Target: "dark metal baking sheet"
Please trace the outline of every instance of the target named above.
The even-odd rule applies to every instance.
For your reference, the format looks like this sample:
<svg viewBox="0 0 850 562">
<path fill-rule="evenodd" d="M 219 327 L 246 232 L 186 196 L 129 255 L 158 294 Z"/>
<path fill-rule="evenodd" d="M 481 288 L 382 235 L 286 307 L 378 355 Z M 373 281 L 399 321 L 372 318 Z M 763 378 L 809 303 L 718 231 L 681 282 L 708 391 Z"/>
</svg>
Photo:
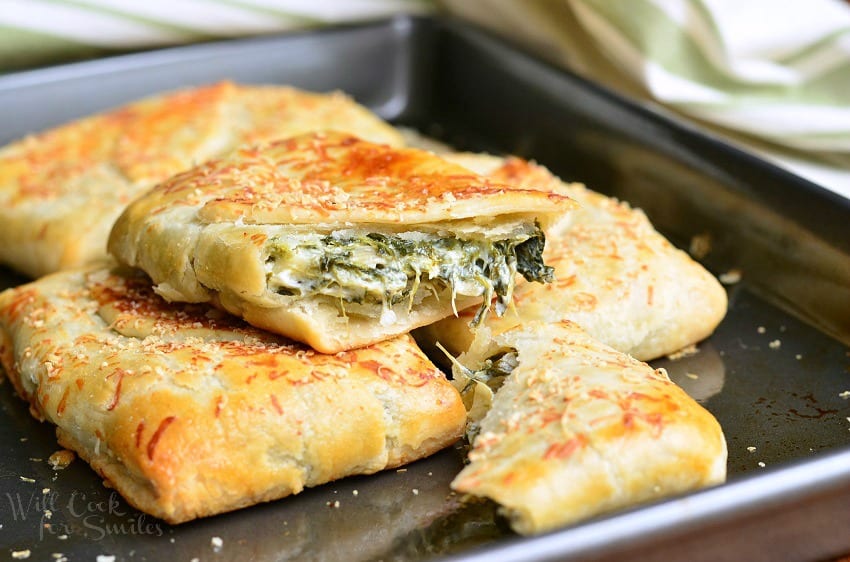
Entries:
<svg viewBox="0 0 850 562">
<path fill-rule="evenodd" d="M 850 403 L 839 395 L 850 389 L 850 203 L 654 111 L 631 103 L 515 50 L 482 33 L 450 20 L 402 19 L 294 35 L 201 45 L 0 76 L 0 143 L 156 91 L 226 78 L 246 82 L 286 83 L 314 90 L 343 89 L 391 121 L 410 126 L 466 149 L 511 152 L 536 159 L 564 177 L 623 198 L 645 209 L 661 231 L 685 248 L 695 235 L 711 244 L 704 261 L 716 274 L 739 268 L 743 280 L 730 287 L 730 314 L 695 356 L 657 362 L 720 419 L 729 443 L 729 481 L 723 486 L 624 511 L 532 539 L 513 536 L 488 503 L 463 504 L 447 485 L 462 464 L 462 451 L 454 447 L 399 471 L 343 480 L 279 501 L 172 528 L 131 509 L 80 460 L 56 473 L 44 461 L 57 447 L 51 426 L 34 421 L 7 382 L 0 386 L 0 558 L 28 548 L 38 561 L 60 552 L 70 560 L 92 560 L 101 553 L 121 560 L 358 560 L 454 559 L 639 560 L 815 560 L 850 551 Z M 11 272 L 1 271 L 4 287 L 25 281 Z"/>
</svg>

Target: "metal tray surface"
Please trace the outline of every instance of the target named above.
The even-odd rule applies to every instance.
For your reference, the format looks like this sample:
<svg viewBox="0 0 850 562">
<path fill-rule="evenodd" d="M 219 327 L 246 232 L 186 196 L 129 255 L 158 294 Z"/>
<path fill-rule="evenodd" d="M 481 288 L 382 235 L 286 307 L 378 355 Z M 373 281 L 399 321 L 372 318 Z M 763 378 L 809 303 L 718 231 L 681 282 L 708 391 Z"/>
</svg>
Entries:
<svg viewBox="0 0 850 562">
<path fill-rule="evenodd" d="M 663 233 L 685 248 L 696 235 L 711 245 L 704 261 L 716 274 L 739 268 L 743 280 L 729 287 L 730 314 L 695 356 L 656 362 L 721 421 L 729 443 L 729 480 L 722 486 L 608 515 L 532 539 L 513 535 L 489 502 L 466 503 L 450 492 L 449 483 L 463 463 L 460 445 L 399 470 L 331 483 L 279 501 L 174 527 L 131 509 L 80 460 L 55 473 L 45 459 L 57 448 L 52 426 L 34 421 L 7 381 L 0 385 L 0 558 L 28 548 L 36 561 L 60 554 L 71 560 L 92 560 L 101 553 L 119 560 L 417 560 L 441 558 L 456 560 L 673 560 L 818 560 L 850 551 L 850 401 L 838 395 L 850 389 L 850 202 L 739 151 L 658 111 L 632 103 L 504 44 L 486 34 L 450 20 L 403 18 L 292 35 L 198 45 L 0 76 L 0 143 L 157 91 L 223 79 L 255 83 L 284 83 L 319 91 L 341 88 L 391 121 L 414 128 L 465 149 L 509 152 L 536 159 L 566 179 L 580 181 L 643 208 Z M 0 270 L 3 287 L 26 281 L 10 271 Z"/>
</svg>

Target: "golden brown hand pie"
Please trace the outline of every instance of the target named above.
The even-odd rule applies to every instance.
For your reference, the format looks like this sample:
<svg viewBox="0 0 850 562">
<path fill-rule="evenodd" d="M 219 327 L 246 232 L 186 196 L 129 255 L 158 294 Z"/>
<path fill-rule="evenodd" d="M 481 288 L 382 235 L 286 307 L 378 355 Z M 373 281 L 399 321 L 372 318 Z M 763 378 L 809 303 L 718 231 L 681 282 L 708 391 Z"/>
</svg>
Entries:
<svg viewBox="0 0 850 562">
<path fill-rule="evenodd" d="M 127 204 L 151 186 L 208 158 L 223 155 L 241 144 L 254 143 L 330 127 L 355 133 L 367 139 L 399 145 L 404 142 L 397 131 L 342 94 L 316 94 L 278 86 L 243 86 L 227 82 L 157 96 L 41 133 L 0 148 L 0 258 L 1 262 L 33 277 L 90 262 L 106 255 L 106 241 L 111 225 Z"/>
<path fill-rule="evenodd" d="M 309 487 L 349 475 L 372 473 L 429 455 L 455 441 L 464 429 L 465 411 L 458 393 L 406 335 L 354 351 L 329 356 L 256 329 L 206 305 L 170 305 L 151 292 L 149 279 L 139 274 L 97 268 L 57 273 L 0 294 L 0 355 L 3 367 L 20 395 L 30 402 L 33 415 L 56 424 L 59 443 L 76 451 L 134 506 L 174 524 L 290 495 Z"/>
<path fill-rule="evenodd" d="M 496 334 L 514 325 L 537 319 L 549 322 L 568 320 L 576 322 L 593 337 L 614 348 L 642 360 L 648 360 L 674 352 L 709 336 L 725 315 L 727 302 L 725 290 L 710 273 L 658 233 L 644 214 L 626 204 L 587 189 L 580 184 L 565 184 L 542 167 L 518 158 L 505 158 L 476 154 L 457 154 L 443 156 L 497 181 L 512 182 L 519 186 L 530 184 L 539 188 L 546 185 L 568 194 L 580 207 L 546 230 L 545 262 L 555 269 L 555 282 L 548 284 L 519 283 L 514 292 L 515 309 L 500 318 L 490 317 L 486 323 Z M 418 331 L 417 338 L 425 345 L 438 341 L 455 355 L 468 347 L 475 333 L 469 328 L 470 312 L 461 312 L 458 318 L 448 318 Z"/>
<path fill-rule="evenodd" d="M 529 184 L 520 188 L 480 176 L 425 151 L 371 143 L 345 133 L 327 131 L 237 150 L 229 157 L 208 162 L 157 186 L 130 206 L 117 221 L 109 239 L 109 251 L 123 263 L 146 270 L 156 284 L 156 291 L 170 301 L 213 302 L 253 324 L 304 342 L 325 353 L 354 348 L 409 331 L 479 302 L 472 319 L 479 320 L 489 311 L 493 296 L 497 314 L 509 304 L 517 271 L 530 280 L 548 281 L 552 272 L 542 262 L 543 236 L 538 221 L 562 214 L 574 203 L 556 189 L 540 190 Z"/>
<path fill-rule="evenodd" d="M 466 389 L 466 401 L 477 399 L 469 415 L 478 430 L 467 465 L 451 485 L 456 490 L 487 497 L 501 504 L 514 529 L 523 534 L 539 533 L 612 510 L 722 482 L 725 478 L 727 450 L 721 428 L 715 419 L 669 379 L 664 371 L 653 368 L 594 340 L 573 323 L 530 322 L 490 338 L 482 328 L 468 353 L 458 357 L 464 368 L 455 368 L 456 385 Z M 491 386 L 500 376 L 504 382 L 492 398 L 492 406 L 487 410 Z"/>
</svg>

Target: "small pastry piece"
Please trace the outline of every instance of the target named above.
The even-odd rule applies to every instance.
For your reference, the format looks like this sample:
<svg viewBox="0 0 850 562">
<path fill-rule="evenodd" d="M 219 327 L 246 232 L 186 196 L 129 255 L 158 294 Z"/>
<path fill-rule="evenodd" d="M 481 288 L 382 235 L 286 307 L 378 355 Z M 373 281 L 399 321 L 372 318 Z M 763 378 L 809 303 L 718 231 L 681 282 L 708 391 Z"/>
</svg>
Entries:
<svg viewBox="0 0 850 562">
<path fill-rule="evenodd" d="M 458 393 L 406 335 L 354 351 L 328 356 L 251 327 L 229 315 L 203 305 L 170 305 L 154 294 L 144 275 L 98 268 L 57 273 L 0 294 L 0 360 L 18 393 L 30 402 L 32 414 L 56 425 L 59 444 L 77 452 L 135 507 L 174 524 L 279 498 L 347 475 L 372 473 L 422 458 L 454 442 L 464 430 L 465 411 Z"/>
<path fill-rule="evenodd" d="M 673 353 L 710 335 L 725 315 L 727 303 L 726 291 L 710 273 L 658 233 L 644 214 L 626 204 L 587 189 L 581 184 L 565 184 L 541 166 L 514 157 L 504 158 L 478 154 L 455 154 L 444 157 L 495 180 L 513 183 L 518 186 L 533 185 L 538 188 L 548 185 L 559 193 L 566 193 L 579 204 L 578 208 L 547 229 L 544 259 L 554 270 L 555 282 L 545 285 L 519 282 L 514 292 L 515 308 L 500 318 L 490 317 L 485 324 L 495 333 L 532 320 L 556 321 L 569 320 L 576 322 L 593 337 L 614 348 L 642 360 L 648 360 Z M 416 338 L 426 347 L 438 341 L 455 355 L 467 349 L 475 333 L 470 327 L 471 312 L 462 312 L 458 318 L 448 318 L 419 331 Z"/>
<path fill-rule="evenodd" d="M 552 271 L 542 263 L 543 235 L 539 222 L 561 214 L 575 204 L 556 189 L 539 190 L 530 185 L 519 188 L 482 177 L 425 151 L 371 143 L 345 133 L 325 131 L 237 150 L 227 158 L 210 161 L 161 184 L 128 207 L 116 223 L 109 240 L 109 251 L 120 261 L 148 272 L 159 294 L 172 301 L 212 302 L 252 324 L 307 343 L 321 352 L 337 352 L 392 337 L 479 303 L 470 319 L 477 323 L 488 313 L 493 296 L 497 313 L 502 313 L 510 301 L 517 271 L 532 281 L 550 281 Z"/>
<path fill-rule="evenodd" d="M 727 450 L 721 428 L 713 416 L 667 378 L 666 374 L 592 339 L 575 324 L 531 322 L 509 330 L 491 339 L 482 328 L 469 352 L 459 357 L 454 371 L 457 385 L 462 388 L 471 407 L 472 428 L 477 430 L 468 464 L 452 483 L 454 490 L 490 498 L 501 504 L 514 529 L 523 534 L 539 533 L 614 510 L 725 481 Z M 504 382 L 492 397 L 491 390 L 500 379 Z"/>
<path fill-rule="evenodd" d="M 127 204 L 155 184 L 208 158 L 223 155 L 240 145 L 265 141 L 329 127 L 352 132 L 373 141 L 401 145 L 404 139 L 393 128 L 342 94 L 315 94 L 280 86 L 245 86 L 224 82 L 160 95 L 42 132 L 0 148 L 0 262 L 33 277 L 91 262 L 106 256 L 106 240 L 111 226 Z"/>
</svg>

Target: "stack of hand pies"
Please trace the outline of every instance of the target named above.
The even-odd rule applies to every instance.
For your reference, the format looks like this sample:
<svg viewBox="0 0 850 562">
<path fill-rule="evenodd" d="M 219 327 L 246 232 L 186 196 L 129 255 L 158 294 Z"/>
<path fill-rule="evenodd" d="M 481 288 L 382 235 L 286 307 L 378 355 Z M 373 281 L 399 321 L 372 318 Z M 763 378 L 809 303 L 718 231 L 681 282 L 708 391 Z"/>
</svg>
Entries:
<svg viewBox="0 0 850 562">
<path fill-rule="evenodd" d="M 726 293 L 710 274 L 658 234 L 641 212 L 575 184 L 565 184 L 540 166 L 517 158 L 432 152 L 404 146 L 404 136 L 342 94 L 313 94 L 285 87 L 250 87 L 224 83 L 154 97 L 17 141 L 0 150 L 0 261 L 38 280 L 0 294 L 0 357 L 6 374 L 36 417 L 56 424 L 59 443 L 74 450 L 133 505 L 172 524 L 272 500 L 348 475 L 373 473 L 430 455 L 465 436 L 472 442 L 468 463 L 451 487 L 499 502 L 518 533 L 536 533 L 632 504 L 724 481 L 727 449 L 718 422 L 665 376 L 641 362 L 677 351 L 709 335 L 726 313 Z M 451 381 L 434 365 L 439 347 L 451 354 Z"/>
</svg>

